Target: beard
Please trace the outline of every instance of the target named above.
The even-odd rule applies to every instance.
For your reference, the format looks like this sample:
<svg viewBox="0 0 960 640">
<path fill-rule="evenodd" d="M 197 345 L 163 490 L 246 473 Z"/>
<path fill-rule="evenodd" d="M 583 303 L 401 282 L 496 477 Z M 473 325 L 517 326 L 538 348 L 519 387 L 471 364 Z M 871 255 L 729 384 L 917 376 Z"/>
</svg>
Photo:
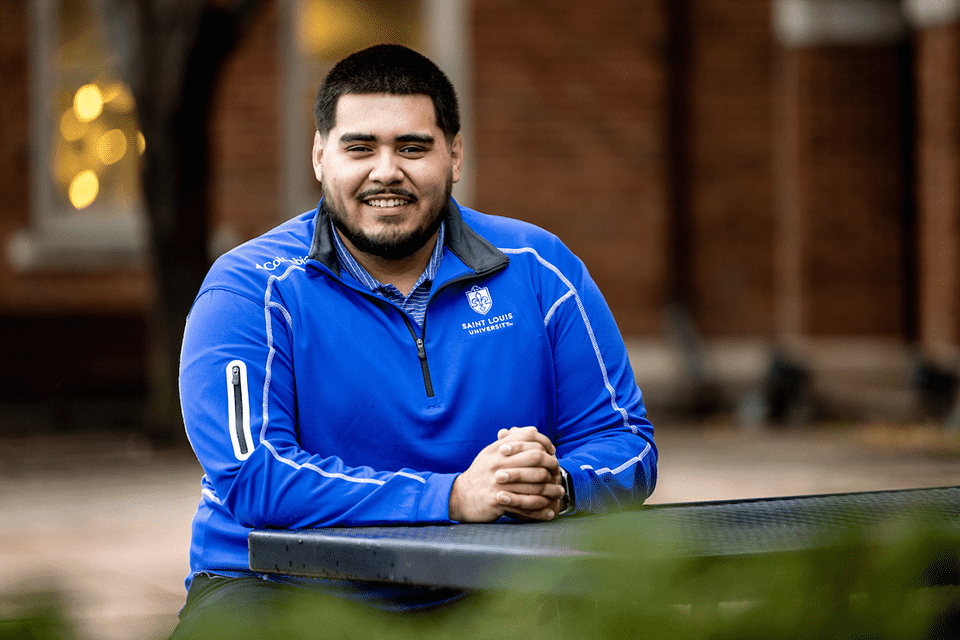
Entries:
<svg viewBox="0 0 960 640">
<path fill-rule="evenodd" d="M 437 232 L 445 216 L 452 191 L 452 179 L 448 177 L 443 196 L 427 214 L 419 226 L 407 232 L 400 232 L 399 221 L 390 220 L 387 224 L 396 228 L 383 230 L 375 236 L 369 234 L 363 229 L 350 221 L 344 209 L 322 188 L 323 197 L 320 208 L 327 213 L 336 228 L 357 250 L 369 255 L 388 260 L 397 260 L 409 257 L 421 249 Z M 385 188 L 363 192 L 362 197 L 393 194 L 405 197 L 416 203 L 416 197 L 408 191 L 396 188 Z"/>
</svg>

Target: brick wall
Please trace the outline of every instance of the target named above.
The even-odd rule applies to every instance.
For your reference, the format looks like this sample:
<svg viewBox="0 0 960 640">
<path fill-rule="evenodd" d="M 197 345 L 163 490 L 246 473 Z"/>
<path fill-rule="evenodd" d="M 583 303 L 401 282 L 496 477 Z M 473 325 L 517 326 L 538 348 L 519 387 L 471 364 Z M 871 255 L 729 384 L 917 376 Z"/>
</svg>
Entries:
<svg viewBox="0 0 960 640">
<path fill-rule="evenodd" d="M 475 127 L 474 144 L 477 166 L 476 202 L 481 211 L 528 220 L 555 232 L 583 259 L 611 305 L 623 332 L 648 333 L 659 330 L 667 267 L 663 121 L 665 72 L 662 60 L 664 21 L 662 2 L 618 0 L 572 3 L 559 0 L 520 3 L 509 0 L 477 0 L 473 7 L 473 60 L 475 76 Z"/>
<path fill-rule="evenodd" d="M 279 1 L 268 0 L 224 66 L 214 101 L 211 131 L 213 173 L 212 177 L 213 225 L 227 225 L 240 241 L 255 237 L 279 223 L 281 143 L 280 106 L 280 84 Z"/>
<path fill-rule="evenodd" d="M 3 80 L 4 91 L 0 91 L 0 113 L 5 114 L 0 120 L 0 201 L 0 234 L 6 235 L 10 228 L 27 223 L 29 214 L 29 119 L 22 117 L 9 117 L 13 114 L 24 114 L 29 112 L 29 93 L 27 23 L 27 6 L 25 2 L 14 0 L 0 0 L 0 76 Z"/>
<path fill-rule="evenodd" d="M 772 156 L 772 96 L 774 39 L 771 28 L 770 2 L 766 0 L 694 0 L 687 11 L 689 22 L 689 65 L 687 88 L 690 98 L 689 118 L 690 166 L 688 175 L 690 230 L 688 258 L 691 262 L 692 308 L 700 329 L 707 335 L 769 335 L 773 332 L 774 305 L 773 249 L 774 227 Z"/>
<path fill-rule="evenodd" d="M 661 311 L 680 269 L 688 304 L 701 330 L 710 335 L 768 334 L 773 328 L 771 96 L 773 41 L 768 0 L 696 0 L 685 4 L 677 49 L 671 51 L 670 6 L 663 2 L 615 0 L 587 3 L 480 0 L 474 4 L 474 47 L 478 207 L 488 212 L 526 219 L 554 231 L 585 261 L 608 300 L 624 334 L 658 334 L 662 327 Z M 670 86 L 671 73 L 683 74 L 683 87 Z M 682 172 L 682 185 L 670 184 Z M 672 113 L 679 99 L 683 113 Z M 671 144 L 685 145 L 679 154 Z"/>
<path fill-rule="evenodd" d="M 778 178 L 782 207 L 778 248 L 780 332 L 790 335 L 851 335 L 899 337 L 904 333 L 904 212 L 906 192 L 901 103 L 901 58 L 898 44 L 883 45 L 813 46 L 786 49 L 782 55 L 777 88 L 781 117 L 777 124 L 779 156 L 783 169 Z"/>
<path fill-rule="evenodd" d="M 917 185 L 919 229 L 919 278 L 920 338 L 925 348 L 933 354 L 955 356 L 960 349 L 960 23 L 920 29 L 916 39 L 917 131 Z"/>
</svg>

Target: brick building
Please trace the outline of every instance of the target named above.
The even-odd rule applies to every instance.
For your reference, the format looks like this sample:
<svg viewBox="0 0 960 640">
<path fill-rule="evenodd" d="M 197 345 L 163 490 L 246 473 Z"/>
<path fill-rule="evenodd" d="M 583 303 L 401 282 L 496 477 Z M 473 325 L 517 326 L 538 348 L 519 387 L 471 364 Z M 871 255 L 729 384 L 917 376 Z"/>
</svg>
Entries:
<svg viewBox="0 0 960 640">
<path fill-rule="evenodd" d="M 924 352 L 953 367 L 960 338 L 960 0 L 598 0 L 594 2 L 489 0 L 366 2 L 269 0 L 229 61 L 217 94 L 211 138 L 215 155 L 212 255 L 314 205 L 318 194 L 307 159 L 312 130 L 309 97 L 327 65 L 349 51 L 382 40 L 406 42 L 433 57 L 450 73 L 462 98 L 469 167 L 456 197 L 480 210 L 530 220 L 559 234 L 586 262 L 628 337 L 655 338 L 663 334 L 666 309 L 681 307 L 706 339 L 735 338 L 796 344 L 841 336 L 923 346 Z M 51 52 L 73 17 L 69 0 L 0 0 L 0 114 L 0 270 L 0 325 L 14 336 L 0 382 L 8 397 L 124 390 L 133 394 L 144 385 L 145 319 L 152 309 L 151 279 L 135 200 L 96 215 L 77 210 L 54 215 L 64 198 L 43 182 L 53 161 L 44 106 L 66 76 L 51 72 Z M 40 420 L 70 420 L 48 412 Z"/>
</svg>

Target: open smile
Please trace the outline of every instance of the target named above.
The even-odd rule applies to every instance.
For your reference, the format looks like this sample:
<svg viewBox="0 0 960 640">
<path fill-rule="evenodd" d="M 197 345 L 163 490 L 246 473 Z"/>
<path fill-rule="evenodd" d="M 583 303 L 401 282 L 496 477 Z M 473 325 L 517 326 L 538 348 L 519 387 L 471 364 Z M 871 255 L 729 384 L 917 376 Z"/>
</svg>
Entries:
<svg viewBox="0 0 960 640">
<path fill-rule="evenodd" d="M 385 199 L 378 198 L 374 199 L 363 200 L 362 202 L 367 205 L 376 208 L 393 208 L 402 206 L 410 203 L 411 201 L 405 199 L 395 198 Z"/>
<path fill-rule="evenodd" d="M 362 203 L 373 208 L 384 209 L 392 209 L 415 203 L 417 199 L 415 195 L 405 189 L 396 188 L 386 189 L 372 189 L 359 193 L 357 199 Z"/>
</svg>

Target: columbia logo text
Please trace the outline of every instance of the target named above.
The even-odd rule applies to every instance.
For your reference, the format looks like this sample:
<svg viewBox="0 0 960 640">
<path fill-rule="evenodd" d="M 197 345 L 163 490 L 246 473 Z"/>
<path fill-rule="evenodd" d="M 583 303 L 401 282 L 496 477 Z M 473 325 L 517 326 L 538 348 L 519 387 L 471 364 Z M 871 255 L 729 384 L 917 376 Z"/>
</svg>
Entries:
<svg viewBox="0 0 960 640">
<path fill-rule="evenodd" d="M 290 264 L 300 266 L 304 265 L 307 259 L 306 256 L 293 258 L 281 257 L 278 256 L 271 261 L 268 261 L 261 264 L 258 263 L 255 265 L 257 270 L 265 270 L 272 271 L 285 264 Z"/>
</svg>

